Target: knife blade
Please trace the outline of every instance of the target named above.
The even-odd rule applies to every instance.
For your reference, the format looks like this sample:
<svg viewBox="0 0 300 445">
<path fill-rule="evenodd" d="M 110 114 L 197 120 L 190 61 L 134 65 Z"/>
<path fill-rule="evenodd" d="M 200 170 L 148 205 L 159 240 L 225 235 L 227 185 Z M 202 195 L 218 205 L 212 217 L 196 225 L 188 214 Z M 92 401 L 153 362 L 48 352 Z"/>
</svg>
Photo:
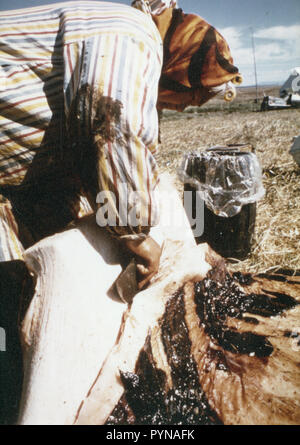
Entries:
<svg viewBox="0 0 300 445">
<path fill-rule="evenodd" d="M 124 270 L 119 275 L 115 282 L 115 287 L 119 296 L 123 302 L 130 304 L 132 303 L 134 296 L 138 293 L 139 289 L 138 290 L 137 273 L 136 261 L 133 257 Z"/>
</svg>

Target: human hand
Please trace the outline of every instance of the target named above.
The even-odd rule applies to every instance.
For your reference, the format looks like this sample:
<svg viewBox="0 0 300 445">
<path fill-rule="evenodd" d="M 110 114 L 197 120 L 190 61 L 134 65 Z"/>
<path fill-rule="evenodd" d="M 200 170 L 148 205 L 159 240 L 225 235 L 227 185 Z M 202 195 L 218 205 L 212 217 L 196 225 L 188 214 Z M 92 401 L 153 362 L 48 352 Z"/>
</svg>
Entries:
<svg viewBox="0 0 300 445">
<path fill-rule="evenodd" d="M 132 253 L 135 255 L 137 263 L 138 279 L 138 287 L 140 291 L 148 284 L 151 279 L 157 272 L 159 267 L 161 252 L 161 247 L 150 237 L 140 240 L 126 240 L 124 243 L 125 247 Z"/>
</svg>

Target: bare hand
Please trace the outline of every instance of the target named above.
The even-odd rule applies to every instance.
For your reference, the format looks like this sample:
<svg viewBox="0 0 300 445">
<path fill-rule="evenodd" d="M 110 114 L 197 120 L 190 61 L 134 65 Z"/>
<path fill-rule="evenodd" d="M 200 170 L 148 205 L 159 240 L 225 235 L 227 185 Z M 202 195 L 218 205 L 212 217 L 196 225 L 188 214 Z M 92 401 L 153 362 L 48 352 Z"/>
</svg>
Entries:
<svg viewBox="0 0 300 445">
<path fill-rule="evenodd" d="M 138 280 L 138 288 L 141 290 L 148 284 L 151 279 L 158 271 L 161 253 L 161 247 L 150 237 L 144 238 L 146 239 L 135 241 L 129 240 L 125 241 L 125 247 L 133 253 L 136 257 L 137 262 Z"/>
</svg>

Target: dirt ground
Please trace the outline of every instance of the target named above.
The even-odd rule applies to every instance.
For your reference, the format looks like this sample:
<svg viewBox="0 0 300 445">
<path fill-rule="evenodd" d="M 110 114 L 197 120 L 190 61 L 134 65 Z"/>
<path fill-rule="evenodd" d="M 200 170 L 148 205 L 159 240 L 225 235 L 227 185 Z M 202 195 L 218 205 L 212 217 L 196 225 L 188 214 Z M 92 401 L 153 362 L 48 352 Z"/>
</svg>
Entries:
<svg viewBox="0 0 300 445">
<path fill-rule="evenodd" d="M 291 109 L 260 112 L 260 105 L 263 94 L 279 96 L 279 87 L 260 87 L 256 93 L 256 88 L 239 88 L 236 100 L 229 104 L 219 99 L 214 99 L 201 108 L 191 107 L 183 113 L 168 111 L 164 112 L 161 122 L 161 147 L 157 157 L 160 170 L 169 172 L 176 177 L 176 184 L 181 192 L 182 184 L 176 174 L 181 164 L 182 158 L 186 152 L 205 149 L 214 145 L 241 144 L 251 144 L 255 149 L 263 171 L 263 182 L 266 192 L 264 198 L 257 203 L 257 211 L 255 235 L 252 250 L 247 259 L 236 264 L 235 268 L 256 272 L 279 268 L 300 269 L 300 168 L 289 153 L 290 148 L 294 137 L 300 134 L 300 109 Z"/>
</svg>

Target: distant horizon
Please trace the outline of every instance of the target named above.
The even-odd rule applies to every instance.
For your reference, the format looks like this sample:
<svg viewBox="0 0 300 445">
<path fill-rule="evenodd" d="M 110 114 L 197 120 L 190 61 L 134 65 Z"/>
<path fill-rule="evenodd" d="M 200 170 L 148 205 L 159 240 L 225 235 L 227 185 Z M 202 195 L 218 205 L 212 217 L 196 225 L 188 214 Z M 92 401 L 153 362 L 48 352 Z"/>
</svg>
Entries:
<svg viewBox="0 0 300 445">
<path fill-rule="evenodd" d="M 282 86 L 283 82 L 262 82 L 258 84 L 257 83 L 257 87 L 268 86 L 278 86 L 280 88 Z M 252 87 L 256 88 L 256 84 L 248 84 L 246 85 L 242 84 L 236 87 L 237 88 L 245 88 Z"/>
</svg>

